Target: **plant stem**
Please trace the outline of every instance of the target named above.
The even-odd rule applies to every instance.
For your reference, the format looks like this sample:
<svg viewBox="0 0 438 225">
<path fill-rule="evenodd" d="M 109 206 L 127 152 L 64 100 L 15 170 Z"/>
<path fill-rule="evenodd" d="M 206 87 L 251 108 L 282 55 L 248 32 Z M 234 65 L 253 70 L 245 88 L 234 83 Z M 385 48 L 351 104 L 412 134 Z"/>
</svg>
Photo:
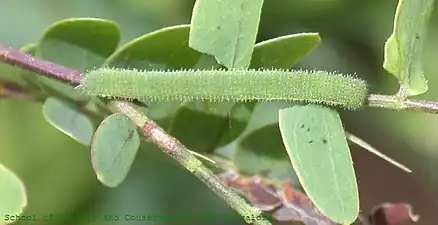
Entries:
<svg viewBox="0 0 438 225">
<path fill-rule="evenodd" d="M 181 164 L 213 190 L 217 194 L 221 197 L 235 210 L 244 217 L 246 222 L 261 225 L 268 225 L 272 224 L 268 220 L 261 216 L 261 210 L 249 204 L 241 197 L 234 192 L 231 188 L 227 186 L 214 174 L 206 167 L 194 156 L 190 153 L 188 149 L 184 146 L 176 139 L 168 134 L 152 120 L 135 109 L 131 103 L 120 101 L 110 101 L 107 106 L 114 111 L 121 112 L 130 118 L 135 124 L 141 128 L 144 134 L 150 141 L 156 145 L 168 155 Z M 76 71 L 47 61 L 35 58 L 31 55 L 8 48 L 0 45 L 0 61 L 35 73 L 59 80 L 60 81 L 75 86 L 80 84 L 84 76 L 82 72 Z"/>
<path fill-rule="evenodd" d="M 176 139 L 168 134 L 154 122 L 135 109 L 134 105 L 130 103 L 121 101 L 112 101 L 109 103 L 109 107 L 128 116 L 131 120 L 135 122 L 137 126 L 142 128 L 143 133 L 150 138 L 150 141 L 159 147 L 169 156 L 176 160 L 213 190 L 217 194 L 221 197 L 241 215 L 245 218 L 246 222 L 257 224 L 270 224 L 270 222 L 261 216 L 261 210 L 248 204 L 245 200 L 235 193 L 234 193 L 230 187 L 224 185 L 222 181 L 198 160 L 195 156 L 191 154 L 187 148 Z M 263 218 L 261 219 L 254 219 L 256 218 Z"/>
<path fill-rule="evenodd" d="M 22 100 L 37 101 L 41 101 L 45 98 L 44 97 L 43 95 L 35 91 L 31 90 L 16 83 L 15 83 L 5 80 L 0 79 L 0 99 L 4 99 L 5 98 L 9 99 Z"/>
<path fill-rule="evenodd" d="M 14 50 L 10 48 L 0 45 L 0 61 L 16 66 L 29 71 L 62 81 L 62 82 L 71 84 L 73 86 L 79 85 L 84 77 L 83 73 L 43 60 L 35 58 L 28 54 Z M 438 114 L 438 102 L 419 100 L 409 100 L 411 99 L 400 100 L 400 97 L 388 95 L 371 94 L 368 98 L 368 102 L 366 106 L 370 107 L 385 108 L 398 110 L 423 112 L 435 114 Z"/>
<path fill-rule="evenodd" d="M 368 98 L 368 102 L 367 107 L 385 108 L 399 110 L 407 111 L 411 111 L 424 112 L 434 114 L 438 114 L 438 102 L 422 100 L 412 100 L 408 99 L 404 100 L 400 100 L 397 96 L 387 95 L 371 94 Z"/>
<path fill-rule="evenodd" d="M 84 76 L 83 72 L 73 70 L 53 63 L 45 60 L 38 59 L 28 54 L 0 45 L 0 61 L 4 62 L 10 65 L 18 67 L 25 70 L 34 72 L 38 74 L 58 80 L 65 83 L 68 83 L 74 86 L 80 84 L 80 83 Z"/>
</svg>

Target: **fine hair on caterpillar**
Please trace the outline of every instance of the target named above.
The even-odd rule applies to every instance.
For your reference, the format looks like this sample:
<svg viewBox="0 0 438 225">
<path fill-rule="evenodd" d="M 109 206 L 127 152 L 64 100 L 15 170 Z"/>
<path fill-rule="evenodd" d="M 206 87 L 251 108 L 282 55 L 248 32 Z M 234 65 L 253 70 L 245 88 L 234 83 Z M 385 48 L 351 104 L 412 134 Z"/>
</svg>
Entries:
<svg viewBox="0 0 438 225">
<path fill-rule="evenodd" d="M 367 85 L 365 81 L 351 76 L 321 71 L 295 70 L 266 69 L 254 70 L 233 69 L 229 70 L 153 70 L 149 71 L 133 69 L 105 68 L 88 71 L 83 81 L 77 88 L 82 90 L 87 95 L 111 98 L 138 99 L 153 101 L 171 101 L 200 100 L 216 102 L 225 101 L 243 102 L 248 101 L 285 101 L 315 103 L 330 106 L 339 106 L 351 110 L 362 108 L 368 95 Z"/>
</svg>

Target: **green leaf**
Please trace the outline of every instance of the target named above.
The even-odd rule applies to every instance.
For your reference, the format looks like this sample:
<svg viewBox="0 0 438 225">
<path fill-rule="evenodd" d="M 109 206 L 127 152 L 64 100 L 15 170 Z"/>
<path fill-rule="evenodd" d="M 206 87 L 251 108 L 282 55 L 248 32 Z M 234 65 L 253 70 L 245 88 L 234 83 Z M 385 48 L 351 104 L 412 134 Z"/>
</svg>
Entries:
<svg viewBox="0 0 438 225">
<path fill-rule="evenodd" d="M 35 56 L 35 53 L 38 47 L 36 43 L 30 43 L 25 45 L 19 50 L 21 51 L 29 54 L 33 56 L 34 54 Z"/>
<path fill-rule="evenodd" d="M 245 129 L 236 140 L 227 146 L 227 150 L 231 152 L 231 157 L 233 162 L 241 172 L 252 174 L 256 174 L 267 171 L 271 171 L 280 168 L 282 168 L 290 164 L 282 141 L 278 125 L 278 110 L 292 106 L 294 104 L 282 102 L 269 102 L 265 103 L 258 103 L 255 107 L 253 112 Z"/>
<path fill-rule="evenodd" d="M 65 134 L 82 144 L 88 146 L 90 145 L 94 130 L 93 124 L 91 120 L 85 115 L 77 109 L 72 105 L 68 103 L 58 99 L 52 97 L 48 97 L 45 101 L 43 105 L 43 114 L 45 119 L 54 127 Z"/>
<path fill-rule="evenodd" d="M 20 74 L 23 70 L 20 69 L 20 68 L 12 66 L 8 64 L 0 63 L 0 79 L 10 81 L 17 84 L 26 85 L 26 81 L 20 76 Z"/>
<path fill-rule="evenodd" d="M 140 144 L 140 138 L 135 125 L 128 117 L 120 113 L 115 113 L 103 120 L 96 132 L 93 138 L 91 149 L 92 162 L 94 170 L 97 176 L 98 180 L 108 187 L 115 187 L 122 183 L 129 171 L 134 160 Z"/>
<path fill-rule="evenodd" d="M 99 67 L 104 63 L 105 59 L 113 53 L 117 47 L 120 40 L 120 31 L 118 25 L 111 21 L 93 18 L 72 18 L 63 20 L 57 22 L 47 29 L 39 43 L 34 56 L 77 70 L 82 71 Z M 76 100 L 87 99 L 81 92 L 68 85 L 52 79 L 44 77 L 40 77 L 41 81 L 47 86 L 47 91 L 53 93 L 59 93 L 63 96 Z"/>
<path fill-rule="evenodd" d="M 283 168 L 289 165 L 288 156 L 284 148 L 279 129 L 278 124 L 267 126 L 253 132 L 249 135 L 235 143 L 236 150 L 232 157 L 234 164 L 238 167 L 239 171 L 250 174 L 258 174 Z"/>
<path fill-rule="evenodd" d="M 226 120 L 224 124 L 225 128 L 222 133 L 221 138 L 218 143 L 217 147 L 223 146 L 230 143 L 239 137 L 244 130 L 246 129 L 247 125 L 250 120 L 252 115 L 252 111 L 254 107 L 254 103 L 238 103 L 233 105 L 228 111 L 223 110 L 222 112 L 227 112 Z"/>
<path fill-rule="evenodd" d="M 342 125 L 341 119 L 335 110 L 317 105 L 310 104 L 305 106 L 298 105 L 285 109 L 279 110 L 279 124 L 281 133 L 285 147 L 302 186 L 312 201 L 322 213 L 337 223 L 346 224 L 351 224 L 357 218 L 359 210 L 359 204 L 358 189 L 352 160 Z"/>
<path fill-rule="evenodd" d="M 257 103 L 253 109 L 253 112 L 250 120 L 247 126 L 239 139 L 243 138 L 253 132 L 264 127 L 279 123 L 278 122 L 278 110 L 286 108 L 291 107 L 296 104 L 290 103 L 278 101 L 279 102 L 263 102 Z"/>
<path fill-rule="evenodd" d="M 316 48 L 319 44 L 321 40 L 318 33 L 301 33 L 297 34 L 288 35 L 272 39 L 258 43 L 255 45 L 250 66 L 252 68 L 280 68 L 289 69 L 294 65 L 302 58 L 308 54 Z"/>
<path fill-rule="evenodd" d="M 266 173 L 270 178 L 279 180 L 292 179 L 295 185 L 297 179 L 292 167 L 284 146 L 279 129 L 278 122 L 278 110 L 293 106 L 293 103 L 279 102 L 268 102 L 264 103 L 258 103 L 249 113 L 253 112 L 245 129 L 233 142 L 217 150 L 218 153 L 230 158 L 239 171 L 248 174 L 257 174 Z"/>
<path fill-rule="evenodd" d="M 198 152 L 210 152 L 217 146 L 223 129 L 226 128 L 227 120 L 226 116 L 223 117 L 205 112 L 209 110 L 207 105 L 202 102 L 197 101 L 186 105 L 179 110 L 172 119 L 172 122 L 169 127 L 168 132 L 191 150 Z"/>
<path fill-rule="evenodd" d="M 190 26 L 188 25 L 179 25 L 177 26 L 167 27 L 144 35 L 126 44 L 116 51 L 108 58 L 105 64 L 109 66 L 120 68 L 134 68 L 147 70 L 154 69 L 169 69 L 192 68 L 197 64 L 202 54 L 188 47 L 188 41 Z"/>
<path fill-rule="evenodd" d="M 240 68 L 247 69 L 250 63 L 257 34 L 263 4 L 263 0 L 197 0 L 194 7 L 192 16 L 189 45 L 194 49 L 200 52 L 215 56 L 216 60 L 228 68 Z"/>
<path fill-rule="evenodd" d="M 82 71 L 100 66 L 105 60 L 109 56 L 114 52 L 118 45 L 120 40 L 120 31 L 118 25 L 112 21 L 94 18 L 72 18 L 57 22 L 47 29 L 39 43 L 36 55 L 40 57 L 51 61 L 55 61 L 59 64 Z"/>
<path fill-rule="evenodd" d="M 24 185 L 22 181 L 11 171 L 7 168 L 0 164 L 0 213 L 1 217 L 0 224 L 4 223 L 8 224 L 14 222 L 10 219 L 6 220 L 6 215 L 18 215 L 22 214 L 23 210 L 27 204 L 27 199 L 26 190 Z"/>
<path fill-rule="evenodd" d="M 233 140 L 237 138 L 244 129 L 247 121 L 250 115 L 246 108 L 241 108 L 242 105 L 229 102 L 217 103 L 194 101 L 185 105 L 176 113 L 169 129 L 169 133 L 180 141 L 190 149 L 199 152 L 211 152 L 218 147 L 229 143 Z M 190 132 L 187 132 L 189 127 Z"/>
<path fill-rule="evenodd" d="M 405 96 L 412 96 L 425 93 L 428 89 L 427 81 L 425 78 L 422 66 L 422 58 L 424 44 L 426 37 L 427 26 L 433 7 L 434 0 L 399 0 L 395 16 L 393 32 L 386 42 L 385 47 L 384 60 L 383 67 L 398 79 L 403 89 L 406 89 Z"/>
</svg>

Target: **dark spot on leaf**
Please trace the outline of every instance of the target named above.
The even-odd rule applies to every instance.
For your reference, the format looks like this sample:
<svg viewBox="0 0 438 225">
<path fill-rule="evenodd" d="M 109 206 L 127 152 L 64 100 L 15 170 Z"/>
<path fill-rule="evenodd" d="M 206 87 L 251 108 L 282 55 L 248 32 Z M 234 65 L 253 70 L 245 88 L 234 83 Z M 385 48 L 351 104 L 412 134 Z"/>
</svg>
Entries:
<svg viewBox="0 0 438 225">
<path fill-rule="evenodd" d="M 417 40 L 418 38 L 419 40 L 420 36 L 417 32 L 416 37 Z"/>
<path fill-rule="evenodd" d="M 300 128 L 304 128 L 304 124 L 300 126 L 302 127 Z"/>
<path fill-rule="evenodd" d="M 322 141 L 325 145 L 327 142 L 328 141 L 324 138 L 323 137 Z"/>
<path fill-rule="evenodd" d="M 217 30 L 221 30 L 221 26 L 217 26 L 216 28 Z"/>
<path fill-rule="evenodd" d="M 132 139 L 133 136 L 135 131 L 137 131 L 133 129 L 133 131 L 132 129 L 129 133 L 129 135 L 127 139 L 127 140 Z"/>
<path fill-rule="evenodd" d="M 313 143 L 313 140 L 309 140 L 311 141 L 308 141 L 308 143 Z"/>
<path fill-rule="evenodd" d="M 307 128 L 307 132 L 310 132 L 310 128 Z"/>
</svg>

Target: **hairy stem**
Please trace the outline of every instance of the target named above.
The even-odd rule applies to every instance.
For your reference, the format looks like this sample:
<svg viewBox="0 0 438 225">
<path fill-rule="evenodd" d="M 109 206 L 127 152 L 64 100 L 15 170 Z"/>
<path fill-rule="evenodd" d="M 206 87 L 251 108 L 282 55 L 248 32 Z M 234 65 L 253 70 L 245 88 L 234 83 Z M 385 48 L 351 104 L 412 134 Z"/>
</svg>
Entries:
<svg viewBox="0 0 438 225">
<path fill-rule="evenodd" d="M 121 112 L 128 116 L 135 123 L 141 128 L 144 134 L 149 140 L 156 145 L 168 155 L 181 164 L 213 190 L 217 194 L 221 197 L 236 211 L 243 216 L 246 222 L 261 225 L 268 225 L 272 224 L 268 220 L 261 217 L 261 210 L 249 204 L 241 197 L 234 192 L 227 186 L 214 174 L 206 167 L 177 140 L 173 137 L 169 135 L 153 121 L 135 109 L 131 103 L 120 101 L 110 101 L 107 106 L 114 111 Z M 71 84 L 73 86 L 79 85 L 84 77 L 83 73 L 43 60 L 35 58 L 31 55 L 8 48 L 0 45 L 0 61 L 41 75 L 56 79 L 62 82 Z"/>
</svg>

